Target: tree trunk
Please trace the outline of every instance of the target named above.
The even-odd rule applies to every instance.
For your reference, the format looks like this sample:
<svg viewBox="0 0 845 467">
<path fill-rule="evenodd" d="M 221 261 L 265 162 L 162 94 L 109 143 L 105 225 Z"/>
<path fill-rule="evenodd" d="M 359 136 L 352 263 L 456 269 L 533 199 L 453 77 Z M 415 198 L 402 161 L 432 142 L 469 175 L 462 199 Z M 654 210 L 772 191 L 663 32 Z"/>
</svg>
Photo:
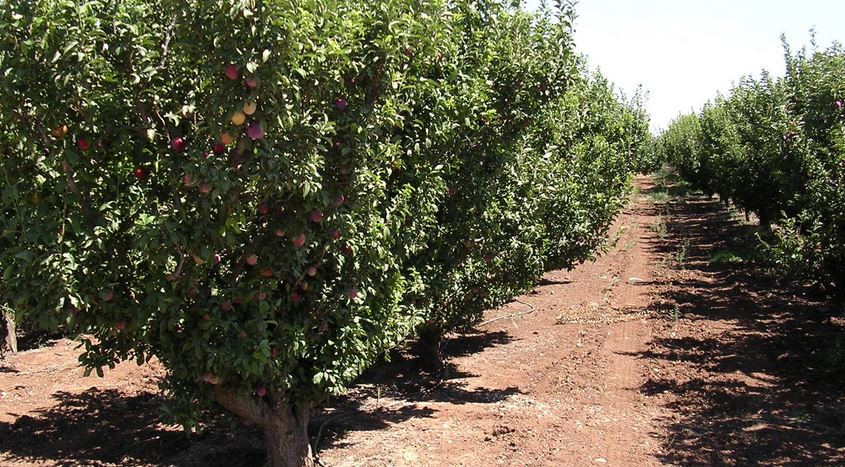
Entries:
<svg viewBox="0 0 845 467">
<path fill-rule="evenodd" d="M 14 354 L 18 352 L 18 347 L 16 337 L 16 327 L 14 319 L 10 312 L 3 312 L 3 317 L 5 320 L 5 328 L 6 334 L 5 339 L 7 348 Z"/>
<path fill-rule="evenodd" d="M 260 426 L 264 434 L 269 467 L 311 467 L 315 466 L 308 434 L 308 425 L 312 410 L 310 406 L 298 407 L 291 404 L 284 394 L 272 393 L 263 398 L 255 397 L 240 397 L 234 393 L 215 386 L 215 398 L 223 407 L 239 417 Z"/>
<path fill-rule="evenodd" d="M 310 414 L 302 413 L 296 415 L 290 412 L 288 417 L 278 417 L 271 420 L 262 427 L 265 437 L 265 443 L 270 467 L 310 467 L 315 466 L 307 429 Z"/>
<path fill-rule="evenodd" d="M 442 351 L 442 347 L 443 333 L 439 326 L 431 324 L 423 324 L 418 331 L 419 336 L 416 347 L 416 351 L 422 368 L 429 371 L 438 372 L 442 370 L 444 366 L 444 359 Z"/>
</svg>

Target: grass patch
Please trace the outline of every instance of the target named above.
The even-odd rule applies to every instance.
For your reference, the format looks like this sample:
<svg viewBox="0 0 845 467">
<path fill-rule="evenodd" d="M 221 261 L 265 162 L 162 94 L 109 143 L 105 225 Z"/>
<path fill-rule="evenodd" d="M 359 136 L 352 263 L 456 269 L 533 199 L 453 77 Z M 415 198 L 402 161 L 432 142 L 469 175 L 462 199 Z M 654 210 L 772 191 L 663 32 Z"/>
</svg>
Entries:
<svg viewBox="0 0 845 467">
<path fill-rule="evenodd" d="M 762 256 L 760 252 L 755 249 L 748 249 L 730 249 L 718 251 L 711 255 L 708 262 L 712 266 L 736 266 L 758 264 L 762 261 Z"/>
</svg>

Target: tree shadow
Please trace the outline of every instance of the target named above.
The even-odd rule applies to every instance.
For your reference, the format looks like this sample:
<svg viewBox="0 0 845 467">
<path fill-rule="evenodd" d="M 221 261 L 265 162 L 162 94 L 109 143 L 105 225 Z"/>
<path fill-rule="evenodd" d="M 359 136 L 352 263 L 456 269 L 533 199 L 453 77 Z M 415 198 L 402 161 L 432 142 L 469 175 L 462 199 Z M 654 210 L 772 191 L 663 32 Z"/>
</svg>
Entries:
<svg viewBox="0 0 845 467">
<path fill-rule="evenodd" d="M 379 430 L 412 419 L 433 417 L 436 410 L 425 404 L 436 402 L 458 405 L 469 404 L 488 404 L 502 401 L 522 392 L 515 386 L 502 389 L 471 388 L 465 380 L 477 376 L 460 370 L 452 361 L 447 361 L 445 369 L 441 372 L 432 372 L 422 369 L 417 358 L 405 352 L 392 352 L 390 360 L 369 369 L 347 395 L 335 399 L 329 408 L 316 416 L 314 422 L 324 427 L 325 432 L 320 442 L 320 448 L 339 448 L 346 445 L 344 440 L 350 432 Z M 444 351 L 448 359 L 469 355 L 512 342 L 512 337 L 506 332 L 500 331 L 451 336 Z"/>
<path fill-rule="evenodd" d="M 760 228 L 739 220 L 713 199 L 702 196 L 688 196 L 685 203 L 667 203 L 666 236 L 649 244 L 650 250 L 665 257 L 684 249 L 686 274 L 679 274 L 657 297 L 664 313 L 669 303 L 683 322 L 651 342 L 649 350 L 632 354 L 673 369 L 652 375 L 639 390 L 646 395 L 674 394 L 667 406 L 672 415 L 663 421 L 671 434 L 664 440 L 661 461 L 675 465 L 739 465 L 762 464 L 793 465 L 842 465 L 845 461 L 845 402 L 843 368 L 845 361 L 845 327 L 821 297 L 814 297 L 810 291 L 791 287 L 753 261 L 727 265 L 710 261 L 718 251 L 754 248 Z"/>
<path fill-rule="evenodd" d="M 100 463 L 124 464 L 129 463 L 155 464 L 163 459 L 163 454 L 187 448 L 190 442 L 184 432 L 160 425 L 158 421 L 160 397 L 147 393 L 129 397 L 115 390 L 99 390 L 92 388 L 78 394 L 58 391 L 52 397 L 60 403 L 56 406 L 38 411 L 36 416 L 21 415 L 12 423 L 0 423 L 0 447 L 12 459 L 30 462 L 47 462 L 57 465 L 88 465 Z"/>
</svg>

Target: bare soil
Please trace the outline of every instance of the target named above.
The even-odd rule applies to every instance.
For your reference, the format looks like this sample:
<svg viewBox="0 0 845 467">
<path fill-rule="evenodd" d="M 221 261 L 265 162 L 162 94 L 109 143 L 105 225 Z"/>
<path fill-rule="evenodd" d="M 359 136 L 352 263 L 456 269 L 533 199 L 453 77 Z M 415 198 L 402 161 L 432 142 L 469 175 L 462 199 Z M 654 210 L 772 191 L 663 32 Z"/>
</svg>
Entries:
<svg viewBox="0 0 845 467">
<path fill-rule="evenodd" d="M 845 465 L 845 398 L 843 392 L 845 357 L 845 323 L 842 314 L 794 284 L 782 283 L 751 262 L 715 262 L 719 254 L 751 248 L 756 227 L 741 221 L 713 200 L 691 194 L 660 203 L 651 178 L 639 177 L 639 191 L 611 229 L 612 247 L 595 261 L 569 271 L 551 271 L 533 291 L 488 315 L 475 334 L 451 337 L 446 348 L 450 363 L 443 375 L 420 375 L 415 359 L 401 352 L 365 374 L 348 395 L 333 401 L 316 415 L 310 430 L 321 463 L 330 466 L 493 465 Z M 206 434 L 188 436 L 175 427 L 162 425 L 158 419 L 157 381 L 162 368 L 124 363 L 101 378 L 84 376 L 76 364 L 78 352 L 69 341 L 59 340 L 0 361 L 0 465 L 189 465 L 250 466 L 264 463 L 260 433 L 242 426 L 230 431 L 221 422 Z"/>
</svg>

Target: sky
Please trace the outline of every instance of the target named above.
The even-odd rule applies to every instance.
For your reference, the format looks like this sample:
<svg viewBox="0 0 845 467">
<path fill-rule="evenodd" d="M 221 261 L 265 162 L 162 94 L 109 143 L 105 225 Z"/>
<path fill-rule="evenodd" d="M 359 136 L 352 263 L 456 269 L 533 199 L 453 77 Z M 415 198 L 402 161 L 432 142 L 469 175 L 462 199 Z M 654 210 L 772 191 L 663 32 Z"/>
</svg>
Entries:
<svg viewBox="0 0 845 467">
<path fill-rule="evenodd" d="M 632 94 L 640 83 L 648 93 L 646 107 L 651 116 L 653 131 L 657 132 L 682 113 L 697 111 L 719 92 L 726 94 L 734 82 L 749 74 L 758 76 L 763 68 L 778 76 L 783 75 L 784 61 L 780 35 L 785 34 L 794 51 L 810 44 L 810 29 L 816 29 L 816 43 L 823 49 L 835 41 L 845 44 L 845 0 L 804 0 L 799 2 L 782 0 L 580 0 L 576 7 L 577 16 L 575 38 L 577 51 L 588 56 L 591 67 L 597 68 L 628 95 Z M 527 8 L 535 8 L 541 0 L 526 0 Z"/>
</svg>

